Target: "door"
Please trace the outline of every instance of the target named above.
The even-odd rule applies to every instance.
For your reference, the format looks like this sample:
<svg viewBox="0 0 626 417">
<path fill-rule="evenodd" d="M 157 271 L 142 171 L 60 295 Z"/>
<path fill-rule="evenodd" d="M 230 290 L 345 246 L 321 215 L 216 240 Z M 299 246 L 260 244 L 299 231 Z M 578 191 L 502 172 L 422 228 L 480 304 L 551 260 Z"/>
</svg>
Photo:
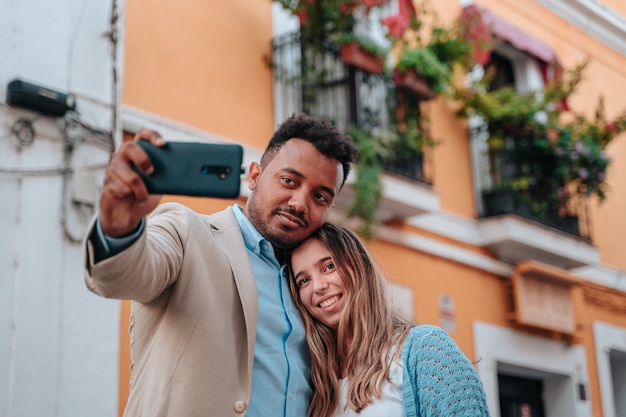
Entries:
<svg viewBox="0 0 626 417">
<path fill-rule="evenodd" d="M 500 417 L 544 417 L 544 406 L 542 397 L 543 383 L 541 379 L 532 379 L 498 374 L 500 406 Z"/>
</svg>

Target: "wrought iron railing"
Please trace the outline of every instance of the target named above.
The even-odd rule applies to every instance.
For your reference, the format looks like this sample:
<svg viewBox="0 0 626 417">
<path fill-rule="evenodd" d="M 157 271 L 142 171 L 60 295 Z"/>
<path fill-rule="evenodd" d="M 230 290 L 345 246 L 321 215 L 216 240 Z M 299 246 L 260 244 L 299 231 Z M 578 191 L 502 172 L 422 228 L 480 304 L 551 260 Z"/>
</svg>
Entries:
<svg viewBox="0 0 626 417">
<path fill-rule="evenodd" d="M 483 217 L 487 217 L 507 213 L 515 214 L 585 239 L 590 240 L 590 219 L 588 215 L 588 199 L 575 193 L 570 193 L 566 184 L 559 184 L 558 173 L 554 172 L 550 155 L 541 152 L 541 148 L 536 146 L 532 138 L 524 138 L 504 137 L 501 149 L 490 152 L 490 170 L 492 174 L 492 188 L 482 191 Z"/>
<path fill-rule="evenodd" d="M 274 111 L 280 121 L 295 112 L 302 111 L 331 120 L 345 132 L 352 127 L 374 134 L 388 132 L 392 125 L 390 116 L 395 108 L 395 89 L 389 74 L 370 74 L 343 63 L 340 58 L 337 45 L 332 44 L 324 45 L 323 51 L 308 49 L 302 44 L 299 31 L 274 38 L 272 45 L 272 64 L 274 76 Z M 381 161 L 386 171 L 413 180 L 430 184 L 431 182 L 424 174 L 424 158 L 422 154 L 413 153 L 387 161 Z"/>
</svg>

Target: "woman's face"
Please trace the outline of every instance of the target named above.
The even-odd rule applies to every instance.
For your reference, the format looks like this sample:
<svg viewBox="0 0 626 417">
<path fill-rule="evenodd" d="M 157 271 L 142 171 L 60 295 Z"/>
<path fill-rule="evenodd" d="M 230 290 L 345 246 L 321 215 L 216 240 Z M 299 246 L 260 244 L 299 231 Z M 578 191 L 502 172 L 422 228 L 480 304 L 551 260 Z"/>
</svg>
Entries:
<svg viewBox="0 0 626 417">
<path fill-rule="evenodd" d="M 336 268 L 330 252 L 317 238 L 309 238 L 292 253 L 291 264 L 294 275 L 294 279 L 299 298 L 306 309 L 315 319 L 336 331 L 338 327 L 340 317 L 345 304 L 346 287 Z"/>
</svg>

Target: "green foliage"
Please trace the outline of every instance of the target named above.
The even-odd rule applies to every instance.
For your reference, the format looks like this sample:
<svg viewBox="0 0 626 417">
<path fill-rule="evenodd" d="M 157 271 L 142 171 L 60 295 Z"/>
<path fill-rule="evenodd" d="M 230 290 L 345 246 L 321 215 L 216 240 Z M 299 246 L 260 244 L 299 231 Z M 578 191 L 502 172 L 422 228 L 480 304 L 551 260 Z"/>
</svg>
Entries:
<svg viewBox="0 0 626 417">
<path fill-rule="evenodd" d="M 359 34 L 350 32 L 340 34 L 335 37 L 335 41 L 339 46 L 353 42 L 356 42 L 366 51 L 373 54 L 373 55 L 385 57 L 389 51 L 387 49 L 382 47 L 375 42 L 368 38 Z"/>
<path fill-rule="evenodd" d="M 611 161 L 605 150 L 606 146 L 613 140 L 616 135 L 626 130 L 626 111 L 611 122 L 607 121 L 604 115 L 604 103 L 600 98 L 594 119 L 577 116 L 572 122 L 560 124 L 547 130 L 545 134 L 548 142 L 548 147 L 557 155 L 557 172 L 565 184 L 569 184 L 575 187 L 575 193 L 583 195 L 596 195 L 602 202 L 606 197 L 606 174 Z"/>
<path fill-rule="evenodd" d="M 383 193 L 381 160 L 390 160 L 397 156 L 402 150 L 398 148 L 398 136 L 393 133 L 387 133 L 373 134 L 365 131 L 353 125 L 347 132 L 354 140 L 359 152 L 359 159 L 356 169 L 356 181 L 352 186 L 355 191 L 356 197 L 347 214 L 351 217 L 357 217 L 363 221 L 359 232 L 367 238 L 371 237 L 373 227 L 377 221 L 376 217 Z"/>
<path fill-rule="evenodd" d="M 401 36 L 390 37 L 394 45 L 392 49 L 398 51 L 396 68 L 403 72 L 410 70 L 414 71 L 426 80 L 437 94 L 450 94 L 452 90 L 453 75 L 455 66 L 460 65 L 468 65 L 474 48 L 473 41 L 465 36 L 463 23 L 460 16 L 451 26 L 445 27 L 439 24 L 437 15 L 430 6 L 427 1 L 423 1 L 419 8 L 419 14 L 412 19 L 409 26 Z"/>
<path fill-rule="evenodd" d="M 606 178 L 610 160 L 605 151 L 606 146 L 620 133 L 626 130 L 626 111 L 611 122 L 605 117 L 603 97 L 599 98 L 594 117 L 590 118 L 564 110 L 563 101 L 576 91 L 588 62 L 583 63 L 563 72 L 563 76 L 547 85 L 540 91 L 532 93 L 519 93 L 509 86 L 491 91 L 487 88 L 492 74 L 488 73 L 479 81 L 468 87 L 457 88 L 454 95 L 461 104 L 460 115 L 477 115 L 483 118 L 488 126 L 489 136 L 487 140 L 493 185 L 495 189 L 512 189 L 519 193 L 519 197 L 527 202 L 538 217 L 545 216 L 549 213 L 566 213 L 572 197 L 596 196 L 601 201 L 606 198 Z M 506 159 L 508 174 L 503 174 L 503 155 Z"/>
<path fill-rule="evenodd" d="M 452 73 L 450 68 L 439 60 L 433 51 L 428 48 L 408 48 L 402 52 L 397 63 L 396 67 L 403 72 L 410 70 L 414 70 L 425 79 L 436 93 L 443 93 L 449 91 Z"/>
<path fill-rule="evenodd" d="M 363 220 L 362 234 L 369 236 L 376 221 L 376 215 L 382 196 L 382 164 L 398 158 L 407 159 L 416 154 L 423 154 L 426 148 L 434 146 L 435 142 L 429 135 L 428 120 L 422 112 L 420 100 L 391 86 L 389 96 L 398 99 L 389 108 L 391 124 L 389 132 L 381 133 L 352 128 L 348 133 L 354 138 L 361 155 L 355 169 L 356 181 L 353 186 L 357 197 L 347 214 Z M 355 13 L 368 14 L 372 9 L 385 5 L 389 0 L 274 0 L 301 20 L 301 40 L 305 53 L 302 58 L 301 72 L 297 80 L 303 87 L 304 103 L 313 102 L 316 94 L 316 86 L 321 85 L 328 75 L 319 58 L 323 53 L 355 40 L 367 51 L 385 58 L 384 62 L 391 62 L 387 58 L 390 52 L 363 34 L 355 32 Z M 399 37 L 388 36 L 397 58 L 397 68 L 404 71 L 412 68 L 427 81 L 435 93 L 449 94 L 455 64 L 467 61 L 471 48 L 463 36 L 456 22 L 448 28 L 435 23 L 437 19 L 432 9 L 425 3 L 410 17 L 409 28 Z"/>
<path fill-rule="evenodd" d="M 383 189 L 381 180 L 382 172 L 382 168 L 379 161 L 379 155 L 388 155 L 390 151 L 389 144 L 384 142 L 384 137 L 377 137 L 361 130 L 353 126 L 348 133 L 354 140 L 359 152 L 359 159 L 356 169 L 356 180 L 352 187 L 354 188 L 356 197 L 354 202 L 348 210 L 348 216 L 360 218 L 363 222 L 359 232 L 364 236 L 368 238 L 372 236 L 372 227 L 376 222 L 376 215 L 382 196 Z"/>
<path fill-rule="evenodd" d="M 330 43 L 337 44 L 342 37 L 354 35 L 355 13 L 359 11 L 367 14 L 373 9 L 383 6 L 389 0 L 379 0 L 375 1 L 369 0 L 272 0 L 278 3 L 286 10 L 299 17 L 301 25 L 301 34 L 303 41 L 310 48 L 319 52 L 323 51 L 325 45 Z M 375 50 L 374 42 L 363 35 L 359 35 L 357 42 L 370 46 Z"/>
<path fill-rule="evenodd" d="M 356 196 L 355 200 L 347 213 L 349 217 L 357 217 L 363 221 L 359 232 L 366 237 L 371 237 L 373 227 L 377 221 L 376 217 L 383 193 L 382 178 L 382 161 L 388 162 L 409 157 L 416 154 L 422 154 L 428 148 L 433 147 L 437 144 L 430 136 L 425 134 L 421 119 L 418 115 L 411 118 L 401 126 L 396 125 L 388 132 L 369 133 L 353 125 L 347 132 L 353 139 L 359 151 L 359 159 L 356 169 L 356 180 L 352 186 L 355 191 Z"/>
<path fill-rule="evenodd" d="M 436 27 L 432 29 L 430 41 L 428 47 L 439 61 L 450 68 L 457 63 L 465 63 L 471 52 L 471 46 L 468 42 L 458 30 L 459 27 L 457 22 L 451 29 L 447 29 L 440 27 Z"/>
</svg>

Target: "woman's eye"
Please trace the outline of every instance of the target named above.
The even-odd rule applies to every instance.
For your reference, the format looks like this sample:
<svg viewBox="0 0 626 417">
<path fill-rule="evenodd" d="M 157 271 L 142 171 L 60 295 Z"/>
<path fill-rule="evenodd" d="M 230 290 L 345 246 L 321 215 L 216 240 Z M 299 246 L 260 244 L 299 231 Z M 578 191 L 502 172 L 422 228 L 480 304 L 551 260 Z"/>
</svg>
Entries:
<svg viewBox="0 0 626 417">
<path fill-rule="evenodd" d="M 309 282 L 310 279 L 305 277 L 297 280 L 296 283 L 297 287 L 301 287 L 308 282 Z"/>
<path fill-rule="evenodd" d="M 334 263 L 331 262 L 325 265 L 324 271 L 329 272 L 327 271 L 331 271 L 335 269 L 335 267 Z"/>
</svg>

